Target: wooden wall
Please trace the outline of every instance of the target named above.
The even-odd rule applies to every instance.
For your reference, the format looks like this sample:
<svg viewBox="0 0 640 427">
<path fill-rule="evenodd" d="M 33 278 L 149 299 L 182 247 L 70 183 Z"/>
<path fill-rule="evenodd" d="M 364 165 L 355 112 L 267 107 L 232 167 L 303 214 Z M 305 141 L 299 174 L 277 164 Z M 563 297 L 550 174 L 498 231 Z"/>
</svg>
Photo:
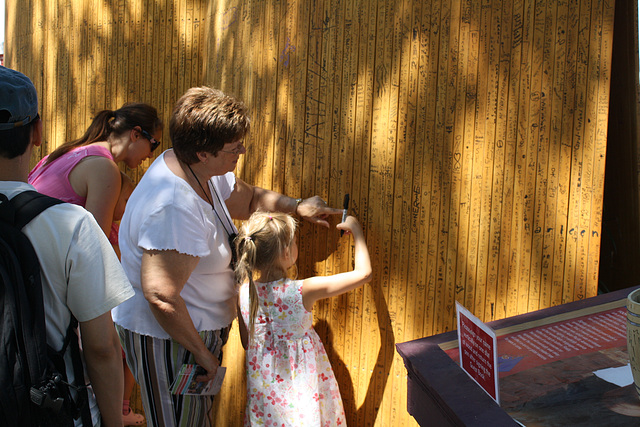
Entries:
<svg viewBox="0 0 640 427">
<path fill-rule="evenodd" d="M 6 0 L 6 22 L 5 65 L 20 70 L 33 80 L 40 98 L 41 112 L 45 126 L 45 144 L 42 151 L 43 156 L 65 142 L 82 136 L 96 112 L 105 109 L 117 109 L 127 102 L 146 102 L 156 107 L 166 125 L 162 148 L 169 148 L 168 123 L 173 104 L 188 87 L 202 85 L 202 60 L 204 29 L 202 22 L 205 12 L 202 0 L 123 1 L 75 0 L 56 1 L 36 0 Z M 139 169 L 126 171 L 137 181 L 151 162 L 147 160 Z"/>
<path fill-rule="evenodd" d="M 238 95 L 252 108 L 253 127 L 248 154 L 238 168 L 239 175 L 249 182 L 301 197 L 317 194 L 340 207 L 344 193 L 351 193 L 351 211 L 363 222 L 375 270 L 372 284 L 315 306 L 316 327 L 330 355 L 341 388 L 350 425 L 408 426 L 415 422 L 406 412 L 406 373 L 393 344 L 454 329 L 456 299 L 485 321 L 492 320 L 595 295 L 597 291 L 613 31 L 614 0 L 263 0 L 69 1 L 19 0 L 8 0 L 6 64 L 31 76 L 41 96 L 47 143 L 42 154 L 82 132 L 95 112 L 137 99 L 157 106 L 167 122 L 174 101 L 190 86 L 208 84 Z M 299 277 L 343 271 L 352 263 L 350 242 L 333 232 L 302 224 L 300 236 Z M 243 355 L 234 334 L 226 350 L 227 380 L 217 403 L 216 425 L 241 425 L 244 404 Z"/>
<path fill-rule="evenodd" d="M 210 4 L 206 27 L 205 82 L 238 95 L 254 108 L 250 153 L 238 170 L 246 180 L 299 196 L 318 194 L 339 207 L 344 193 L 351 193 L 352 212 L 363 221 L 374 265 L 374 282 L 361 289 L 319 305 L 315 311 L 318 329 L 332 355 L 351 425 L 407 425 L 404 369 L 392 344 L 454 329 L 456 299 L 484 320 L 492 320 L 595 295 L 597 290 L 614 11 L 614 1 L 330 0 L 264 1 L 221 0 Z M 329 274 L 348 267 L 351 247 L 333 233 L 302 225 L 300 275 Z"/>
</svg>

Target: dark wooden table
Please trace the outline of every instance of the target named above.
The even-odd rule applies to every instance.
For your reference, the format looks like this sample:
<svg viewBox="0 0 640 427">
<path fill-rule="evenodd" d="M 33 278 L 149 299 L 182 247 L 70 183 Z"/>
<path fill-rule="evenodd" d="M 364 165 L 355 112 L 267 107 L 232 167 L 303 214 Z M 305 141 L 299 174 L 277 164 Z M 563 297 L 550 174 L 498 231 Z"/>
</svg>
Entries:
<svg viewBox="0 0 640 427">
<path fill-rule="evenodd" d="M 609 367 L 625 366 L 628 360 L 624 335 L 626 297 L 634 288 L 629 288 L 599 296 L 488 323 L 498 337 L 498 356 L 509 365 L 500 375 L 499 383 L 501 399 L 500 406 L 458 366 L 457 359 L 457 332 L 453 331 L 396 345 L 397 350 L 403 358 L 408 373 L 408 410 L 421 426 L 518 426 L 516 419 L 526 426 L 613 426 L 640 425 L 640 402 L 632 386 L 620 387 L 611 384 L 593 375 L 593 371 Z M 525 351 L 520 355 L 514 346 L 535 339 L 532 334 L 548 336 L 559 330 L 565 330 L 570 334 L 573 327 L 579 334 L 589 330 L 589 322 L 596 322 L 593 346 L 577 344 L 582 350 L 562 352 L 543 361 Z M 599 328 L 603 320 L 613 319 L 611 328 L 615 331 Z"/>
</svg>

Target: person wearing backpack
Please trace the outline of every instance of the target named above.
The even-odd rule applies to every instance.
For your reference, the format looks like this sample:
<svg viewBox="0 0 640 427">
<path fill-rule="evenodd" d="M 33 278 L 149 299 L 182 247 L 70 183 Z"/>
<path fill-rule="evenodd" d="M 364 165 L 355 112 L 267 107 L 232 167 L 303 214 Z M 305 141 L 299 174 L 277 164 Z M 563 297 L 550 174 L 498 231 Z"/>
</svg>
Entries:
<svg viewBox="0 0 640 427">
<path fill-rule="evenodd" d="M 46 343 L 56 351 L 62 349 L 73 318 L 77 319 L 81 337 L 84 366 L 89 378 L 88 396 L 91 420 L 85 423 L 79 414 L 73 423 L 77 426 L 85 425 L 122 426 L 121 412 L 123 379 L 120 345 L 112 320 L 110 310 L 134 295 L 133 291 L 106 236 L 91 214 L 79 206 L 66 203 L 59 203 L 43 211 L 21 229 L 32 245 L 40 265 Z M 0 211 L 5 213 L 15 197 L 34 188 L 27 183 L 30 159 L 33 149 L 42 143 L 42 122 L 38 114 L 37 94 L 33 83 L 22 73 L 0 66 Z M 40 409 L 34 405 L 25 407 L 24 403 L 12 408 L 0 398 L 0 417 L 6 425 L 55 425 L 54 415 L 44 423 L 39 424 L 29 418 Z M 83 389 L 83 384 L 77 382 L 71 352 L 67 349 L 64 354 L 64 368 L 66 380 L 54 379 L 71 384 L 69 388 L 74 399 Z M 3 299 L 10 284 L 1 282 Z M 7 366 L 0 366 L 0 374 L 6 375 Z M 3 316 L 9 316 L 5 305 Z M 14 384 L 22 378 L 13 378 Z M 6 328 L 8 322 L 3 322 L 2 327 Z"/>
</svg>

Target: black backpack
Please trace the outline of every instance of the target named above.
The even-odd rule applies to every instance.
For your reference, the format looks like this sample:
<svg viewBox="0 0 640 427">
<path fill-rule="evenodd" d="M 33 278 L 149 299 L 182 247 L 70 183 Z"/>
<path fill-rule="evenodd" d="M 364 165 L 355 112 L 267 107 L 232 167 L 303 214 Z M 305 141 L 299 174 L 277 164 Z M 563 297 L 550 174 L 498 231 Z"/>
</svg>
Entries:
<svg viewBox="0 0 640 427">
<path fill-rule="evenodd" d="M 72 426 L 75 419 L 81 416 L 85 426 L 92 426 L 88 400 L 88 393 L 84 383 L 83 367 L 76 333 L 77 321 L 73 316 L 65 337 L 63 348 L 57 352 L 46 343 L 45 319 L 39 260 L 30 242 L 21 230 L 25 225 L 47 208 L 63 202 L 33 191 L 24 191 L 9 201 L 5 194 L 0 194 L 0 342 L 3 350 L 0 354 L 0 420 L 7 426 Z M 63 356 L 68 346 L 71 351 L 75 380 L 81 387 L 68 385 Z M 71 398 L 70 387 L 77 388 L 76 402 Z"/>
</svg>

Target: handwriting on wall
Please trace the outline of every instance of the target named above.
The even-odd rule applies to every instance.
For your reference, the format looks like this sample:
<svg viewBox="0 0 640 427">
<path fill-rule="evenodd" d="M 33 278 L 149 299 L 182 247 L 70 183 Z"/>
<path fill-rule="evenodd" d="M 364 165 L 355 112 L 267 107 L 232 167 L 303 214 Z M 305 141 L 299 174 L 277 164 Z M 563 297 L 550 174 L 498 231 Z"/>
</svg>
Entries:
<svg viewBox="0 0 640 427">
<path fill-rule="evenodd" d="M 266 112 L 268 120 L 255 119 L 250 138 L 252 152 L 271 153 L 258 161 L 246 156 L 245 173 L 305 197 L 317 193 L 338 207 L 345 192 L 352 194 L 352 212 L 362 221 L 375 270 L 373 283 L 354 294 L 317 307 L 316 317 L 327 320 L 335 350 L 347 365 L 342 378 L 352 375 L 360 397 L 365 395 L 370 377 L 362 373 L 375 370 L 377 351 L 371 357 L 350 350 L 368 348 L 367 339 L 355 329 L 376 330 L 376 346 L 393 334 L 409 339 L 454 329 L 455 300 L 461 300 L 484 320 L 493 320 L 595 294 L 602 210 L 602 166 L 606 152 L 607 86 L 610 58 L 613 22 L 605 6 L 583 5 L 581 0 L 560 0 L 553 7 L 527 0 L 487 2 L 353 2 L 304 0 L 259 2 L 231 2 L 219 18 L 213 45 L 217 69 L 210 72 L 210 82 L 223 84 L 250 101 L 259 114 Z M 301 239 L 306 247 L 300 271 L 321 274 L 342 271 L 353 263 L 353 247 L 332 240 L 332 234 L 301 225 Z M 386 309 L 392 325 L 378 325 Z"/>
</svg>

